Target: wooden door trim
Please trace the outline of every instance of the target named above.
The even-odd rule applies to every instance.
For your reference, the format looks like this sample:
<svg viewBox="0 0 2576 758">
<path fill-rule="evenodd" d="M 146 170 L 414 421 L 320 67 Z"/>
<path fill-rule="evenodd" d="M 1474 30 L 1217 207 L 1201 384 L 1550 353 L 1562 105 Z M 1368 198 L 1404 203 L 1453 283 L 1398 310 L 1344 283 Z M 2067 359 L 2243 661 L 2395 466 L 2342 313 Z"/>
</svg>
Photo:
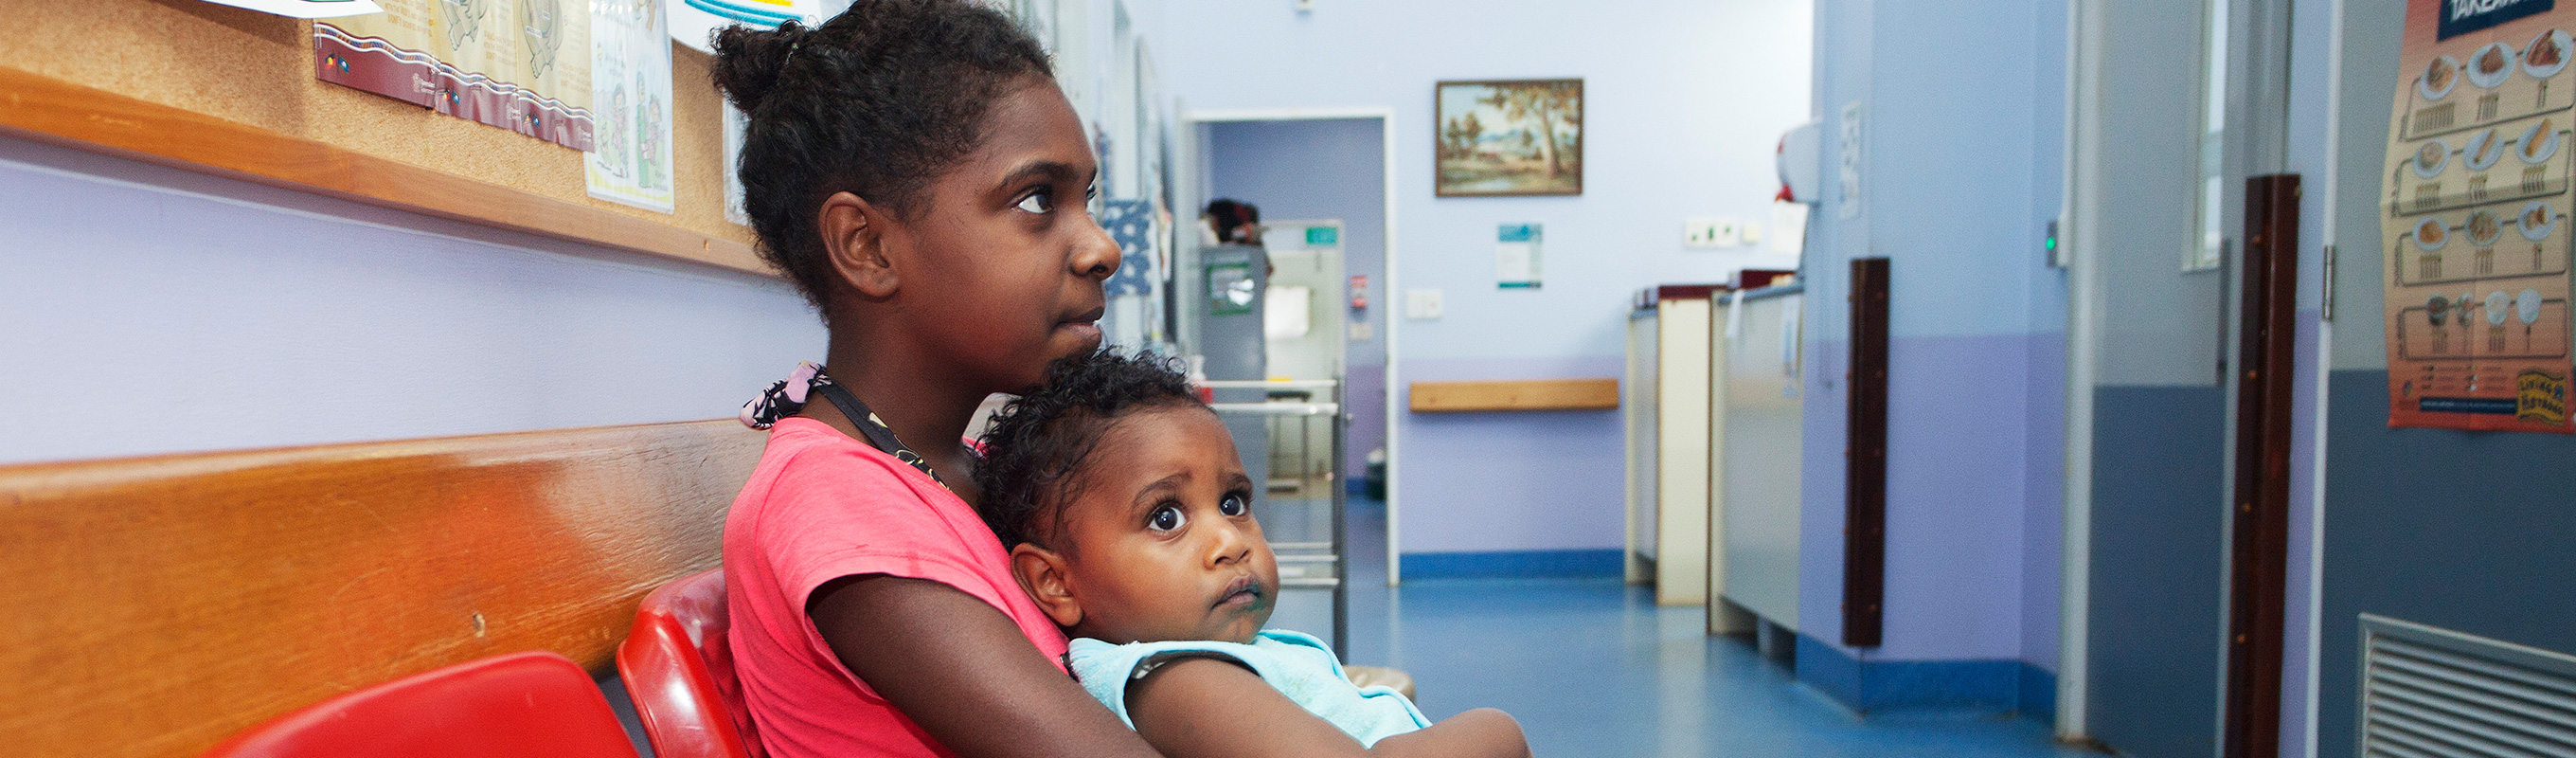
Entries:
<svg viewBox="0 0 2576 758">
<path fill-rule="evenodd" d="M 2237 398 L 2230 547 L 2224 752 L 2228 758 L 2276 758 L 2280 747 L 2290 499 L 2289 474 L 2295 365 L 2300 176 L 2274 173 L 2247 179 Z"/>
</svg>

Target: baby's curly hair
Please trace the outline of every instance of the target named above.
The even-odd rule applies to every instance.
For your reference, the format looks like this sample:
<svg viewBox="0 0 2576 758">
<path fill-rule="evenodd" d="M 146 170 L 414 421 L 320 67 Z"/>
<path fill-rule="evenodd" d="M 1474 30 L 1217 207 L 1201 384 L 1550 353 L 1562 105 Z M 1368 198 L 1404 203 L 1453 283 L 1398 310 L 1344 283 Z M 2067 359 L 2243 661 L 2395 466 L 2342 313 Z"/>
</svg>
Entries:
<svg viewBox="0 0 2576 758">
<path fill-rule="evenodd" d="M 979 513 L 1006 547 L 1028 542 L 1055 549 L 1067 549 L 1071 546 L 1050 544 L 1062 522 L 1061 505 L 1078 496 L 1082 478 L 1076 475 L 1106 432 L 1121 417 L 1143 409 L 1175 407 L 1206 408 L 1170 358 L 1145 351 L 1130 355 L 1106 346 L 1096 351 L 1059 359 L 1050 365 L 1043 388 L 1012 400 L 997 413 L 982 439 L 985 457 L 973 476 L 982 493 Z"/>
</svg>

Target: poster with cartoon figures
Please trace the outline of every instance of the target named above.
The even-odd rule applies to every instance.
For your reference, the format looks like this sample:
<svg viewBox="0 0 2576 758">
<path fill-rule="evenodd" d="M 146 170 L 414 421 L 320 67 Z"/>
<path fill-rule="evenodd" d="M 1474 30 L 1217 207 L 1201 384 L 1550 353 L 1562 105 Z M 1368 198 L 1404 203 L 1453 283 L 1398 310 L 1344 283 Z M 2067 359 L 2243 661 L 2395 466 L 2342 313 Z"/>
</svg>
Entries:
<svg viewBox="0 0 2576 758">
<path fill-rule="evenodd" d="M 319 79 L 419 105 L 446 114 L 518 132 L 580 150 L 590 150 L 593 136 L 590 15 L 582 0 L 376 0 L 384 13 L 318 21 L 313 24 L 316 72 Z"/>
<path fill-rule="evenodd" d="M 2570 219 L 2571 126 L 2576 126 L 2576 74 L 2567 64 L 2576 54 L 2576 15 L 2554 9 L 2554 0 L 2408 0 L 2382 193 L 2390 426 L 2570 433 L 2567 392 L 2571 374 L 2570 241 L 2576 230 Z"/>
<path fill-rule="evenodd" d="M 663 0 L 591 0 L 591 98 L 598 122 L 594 145 L 585 163 L 586 188 L 592 197 L 667 213 L 672 212 L 674 193 L 672 147 L 673 139 L 671 46 Z"/>
</svg>

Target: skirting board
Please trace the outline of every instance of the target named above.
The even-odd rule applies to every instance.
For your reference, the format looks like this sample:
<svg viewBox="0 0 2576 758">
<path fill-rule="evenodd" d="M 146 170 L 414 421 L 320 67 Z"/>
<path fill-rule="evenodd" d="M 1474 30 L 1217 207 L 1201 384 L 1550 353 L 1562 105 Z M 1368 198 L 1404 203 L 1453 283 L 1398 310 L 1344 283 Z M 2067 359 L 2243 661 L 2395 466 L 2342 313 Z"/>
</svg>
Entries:
<svg viewBox="0 0 2576 758">
<path fill-rule="evenodd" d="M 1405 579 L 1470 578 L 1615 578 L 1622 576 L 1622 551 L 1618 548 L 1583 550 L 1402 553 Z"/>
<path fill-rule="evenodd" d="M 2019 713 L 2042 719 L 2054 718 L 2055 674 L 2019 660 L 1864 661 L 1800 633 L 1795 654 L 1797 678 L 1858 713 L 1914 709 L 1956 709 Z"/>
</svg>

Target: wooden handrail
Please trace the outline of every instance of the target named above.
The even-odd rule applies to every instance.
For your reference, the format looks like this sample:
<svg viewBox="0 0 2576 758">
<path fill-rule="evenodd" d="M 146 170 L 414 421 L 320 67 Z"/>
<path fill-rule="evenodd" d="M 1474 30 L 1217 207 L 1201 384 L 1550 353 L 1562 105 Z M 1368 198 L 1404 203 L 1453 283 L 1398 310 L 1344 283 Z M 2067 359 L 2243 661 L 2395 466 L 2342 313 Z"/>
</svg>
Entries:
<svg viewBox="0 0 2576 758">
<path fill-rule="evenodd" d="M 1570 410 L 1608 410 L 1619 408 L 1618 380 L 1614 378 L 1558 379 L 1448 382 L 1415 382 L 1410 384 L 1408 408 L 1415 412 L 1545 411 Z"/>
</svg>

